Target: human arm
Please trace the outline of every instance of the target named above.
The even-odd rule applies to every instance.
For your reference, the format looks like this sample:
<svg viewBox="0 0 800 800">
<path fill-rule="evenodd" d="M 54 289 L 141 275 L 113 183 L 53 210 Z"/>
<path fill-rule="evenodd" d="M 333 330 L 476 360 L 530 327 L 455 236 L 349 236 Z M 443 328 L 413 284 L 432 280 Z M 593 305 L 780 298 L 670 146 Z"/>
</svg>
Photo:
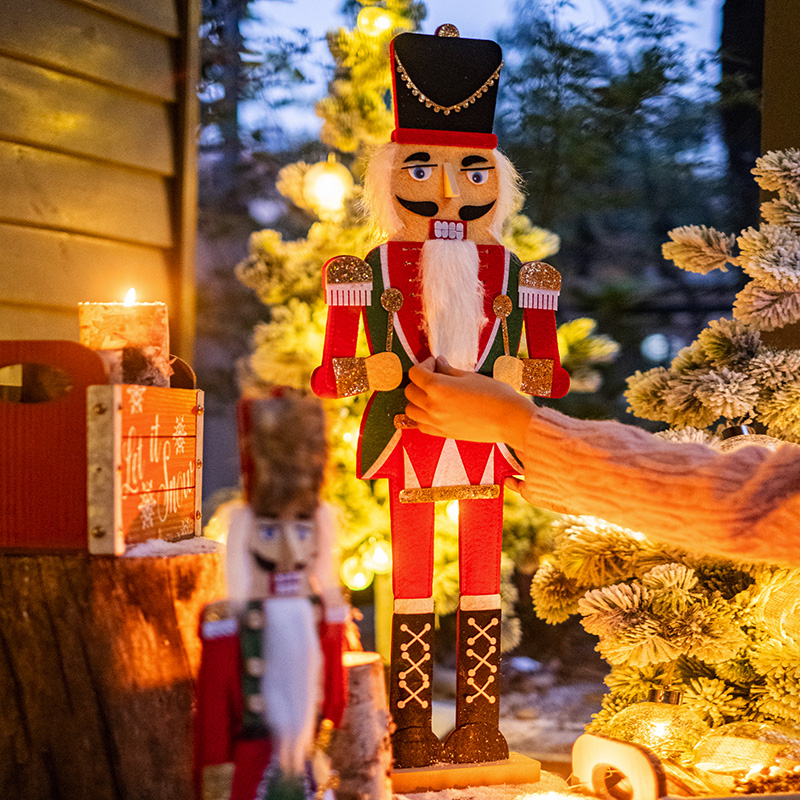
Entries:
<svg viewBox="0 0 800 800">
<path fill-rule="evenodd" d="M 525 481 L 508 480 L 529 502 L 561 513 L 593 515 L 692 551 L 703 551 L 730 558 L 786 562 L 800 566 L 800 448 L 787 445 L 774 452 L 750 446 L 725 455 L 700 444 L 677 444 L 664 441 L 637 427 L 616 422 L 572 419 L 551 409 L 538 407 L 503 384 L 486 377 L 438 365 L 449 373 L 435 372 L 432 358 L 410 371 L 411 384 L 405 390 L 410 403 L 405 413 L 417 421 L 423 432 L 454 438 L 507 442 L 521 455 L 525 468 Z"/>
<path fill-rule="evenodd" d="M 800 565 L 800 448 L 787 444 L 774 452 L 758 447 L 745 447 L 725 455 L 700 444 L 672 444 L 636 427 L 615 422 L 572 419 L 548 408 L 536 408 L 529 420 L 523 446 L 526 479 L 518 487 L 529 502 L 561 513 L 593 515 L 685 549 L 736 559 L 777 561 Z"/>
</svg>

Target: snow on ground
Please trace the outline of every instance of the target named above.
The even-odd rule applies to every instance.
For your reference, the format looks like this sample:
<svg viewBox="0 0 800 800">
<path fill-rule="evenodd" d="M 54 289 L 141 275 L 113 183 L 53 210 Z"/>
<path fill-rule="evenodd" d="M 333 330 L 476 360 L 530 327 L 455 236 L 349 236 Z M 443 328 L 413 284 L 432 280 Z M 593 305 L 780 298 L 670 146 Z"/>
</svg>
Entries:
<svg viewBox="0 0 800 800">
<path fill-rule="evenodd" d="M 153 539 L 128 547 L 124 555 L 126 557 L 168 557 L 191 554 L 204 553 L 224 552 L 223 546 L 211 539 L 200 537 L 195 537 L 173 542 L 169 542 L 158 539 Z"/>
<path fill-rule="evenodd" d="M 568 785 L 563 779 L 543 771 L 539 783 L 520 785 L 513 786 L 505 785 L 476 787 L 464 789 L 450 789 L 438 792 L 429 792 L 394 795 L 395 800 L 555 800 L 564 796 L 568 791 Z M 586 800 L 584 795 L 581 800 Z"/>
</svg>

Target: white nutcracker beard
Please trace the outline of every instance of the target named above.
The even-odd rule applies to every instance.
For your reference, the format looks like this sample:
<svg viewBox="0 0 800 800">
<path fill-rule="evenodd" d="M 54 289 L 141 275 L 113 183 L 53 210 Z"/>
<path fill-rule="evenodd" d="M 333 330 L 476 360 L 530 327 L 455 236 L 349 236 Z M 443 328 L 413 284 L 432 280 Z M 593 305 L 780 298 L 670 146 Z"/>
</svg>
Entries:
<svg viewBox="0 0 800 800">
<path fill-rule="evenodd" d="M 477 363 L 480 332 L 488 321 L 484 311 L 484 288 L 478 277 L 479 261 L 477 246 L 473 241 L 428 240 L 423 244 L 420 263 L 424 322 L 431 352 L 435 357 L 444 356 L 455 368 L 472 371 Z"/>
<path fill-rule="evenodd" d="M 321 681 L 321 655 L 313 608 L 309 600 L 303 597 L 269 598 L 264 604 L 265 622 L 263 633 L 263 652 L 265 668 L 261 681 L 261 691 L 266 705 L 264 717 L 273 737 L 273 760 L 277 757 L 281 770 L 286 774 L 303 775 L 305 768 L 305 762 L 313 741 Z"/>
</svg>

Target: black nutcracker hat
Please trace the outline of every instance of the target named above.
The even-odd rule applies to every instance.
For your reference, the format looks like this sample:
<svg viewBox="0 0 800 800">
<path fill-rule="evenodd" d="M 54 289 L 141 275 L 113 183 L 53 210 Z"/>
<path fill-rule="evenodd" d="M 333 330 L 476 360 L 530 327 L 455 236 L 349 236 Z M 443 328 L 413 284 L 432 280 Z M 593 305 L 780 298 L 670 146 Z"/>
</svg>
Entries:
<svg viewBox="0 0 800 800">
<path fill-rule="evenodd" d="M 392 141 L 413 144 L 434 144 L 494 149 L 498 141 L 492 131 L 500 71 L 503 64 L 501 47 L 493 41 L 461 38 L 453 24 L 438 27 L 435 36 L 404 32 L 393 39 L 390 49 L 393 71 L 393 88 L 396 130 L 392 132 Z"/>
</svg>

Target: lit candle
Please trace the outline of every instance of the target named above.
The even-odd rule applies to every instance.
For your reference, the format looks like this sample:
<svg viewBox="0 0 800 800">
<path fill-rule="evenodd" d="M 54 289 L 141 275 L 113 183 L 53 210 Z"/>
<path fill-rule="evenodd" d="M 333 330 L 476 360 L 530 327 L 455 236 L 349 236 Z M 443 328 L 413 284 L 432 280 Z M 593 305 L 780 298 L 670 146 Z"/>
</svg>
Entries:
<svg viewBox="0 0 800 800">
<path fill-rule="evenodd" d="M 121 383 L 160 386 L 169 386 L 169 338 L 167 305 L 161 302 L 135 302 L 135 289 L 130 289 L 124 302 L 95 303 L 87 302 L 79 304 L 79 323 L 80 343 L 98 352 L 103 359 L 111 383 Z"/>
</svg>

